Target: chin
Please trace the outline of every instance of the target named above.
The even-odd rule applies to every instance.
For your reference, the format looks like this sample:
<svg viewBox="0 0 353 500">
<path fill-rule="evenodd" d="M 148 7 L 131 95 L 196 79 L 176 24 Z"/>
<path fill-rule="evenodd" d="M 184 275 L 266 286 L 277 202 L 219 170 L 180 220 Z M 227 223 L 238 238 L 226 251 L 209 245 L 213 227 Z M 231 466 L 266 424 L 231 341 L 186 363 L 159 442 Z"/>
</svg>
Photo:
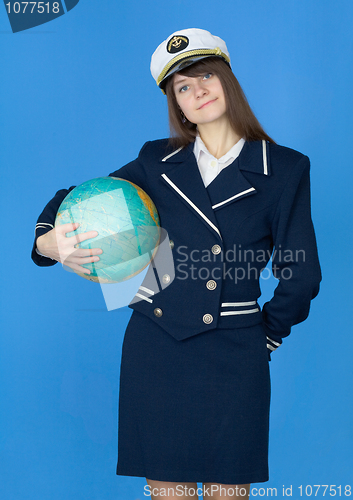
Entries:
<svg viewBox="0 0 353 500">
<path fill-rule="evenodd" d="M 217 115 L 215 116 L 211 116 L 199 121 L 199 123 L 200 125 L 212 123 L 217 122 L 222 119 L 222 116 L 224 115 Z"/>
</svg>

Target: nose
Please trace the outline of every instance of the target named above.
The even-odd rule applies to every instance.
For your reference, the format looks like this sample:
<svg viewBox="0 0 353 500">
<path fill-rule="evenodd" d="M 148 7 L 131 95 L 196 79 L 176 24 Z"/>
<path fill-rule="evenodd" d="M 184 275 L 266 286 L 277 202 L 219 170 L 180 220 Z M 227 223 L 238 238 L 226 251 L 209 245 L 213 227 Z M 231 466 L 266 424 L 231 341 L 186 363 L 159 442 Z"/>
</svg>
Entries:
<svg viewBox="0 0 353 500">
<path fill-rule="evenodd" d="M 196 98 L 198 99 L 205 95 L 208 92 L 206 87 L 204 86 L 202 82 L 198 81 L 196 81 L 194 87 L 194 93 Z"/>
</svg>

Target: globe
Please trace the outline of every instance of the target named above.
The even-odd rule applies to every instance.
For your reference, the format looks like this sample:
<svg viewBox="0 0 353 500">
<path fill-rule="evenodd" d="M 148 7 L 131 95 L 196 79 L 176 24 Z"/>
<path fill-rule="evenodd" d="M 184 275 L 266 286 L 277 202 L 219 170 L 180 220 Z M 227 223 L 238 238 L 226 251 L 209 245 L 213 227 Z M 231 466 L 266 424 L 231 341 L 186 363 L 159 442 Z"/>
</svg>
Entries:
<svg viewBox="0 0 353 500">
<path fill-rule="evenodd" d="M 94 230 L 98 232 L 98 236 L 79 243 L 76 247 L 89 249 L 96 248 L 101 248 L 103 253 L 99 255 L 100 261 L 81 265 L 91 270 L 89 274 L 77 272 L 78 275 L 91 281 L 102 283 L 117 283 L 130 279 L 142 271 L 151 261 L 158 247 L 160 236 L 160 223 L 156 208 L 149 196 L 138 186 L 126 180 L 113 177 L 100 177 L 85 182 L 71 190 L 61 204 L 56 215 L 55 226 L 68 223 L 80 223 L 79 227 L 74 231 L 67 233 L 68 236 Z"/>
</svg>

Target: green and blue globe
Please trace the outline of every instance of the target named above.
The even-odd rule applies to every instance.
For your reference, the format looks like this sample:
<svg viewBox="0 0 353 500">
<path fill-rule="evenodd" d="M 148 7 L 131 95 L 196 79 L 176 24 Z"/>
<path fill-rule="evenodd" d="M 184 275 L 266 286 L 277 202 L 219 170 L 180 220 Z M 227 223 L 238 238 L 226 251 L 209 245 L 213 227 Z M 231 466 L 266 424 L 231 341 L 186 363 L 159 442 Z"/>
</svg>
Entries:
<svg viewBox="0 0 353 500">
<path fill-rule="evenodd" d="M 80 242 L 79 247 L 84 248 L 101 248 L 103 252 L 99 261 L 82 265 L 91 271 L 90 275 L 82 273 L 76 273 L 88 280 L 103 283 L 117 283 L 130 279 L 139 273 L 149 264 L 157 249 L 160 238 L 160 223 L 156 208 L 149 196 L 138 186 L 126 180 L 112 177 L 100 177 L 85 182 L 72 190 L 63 201 L 59 208 L 55 222 L 55 226 L 68 223 L 80 223 L 79 229 L 66 234 L 68 236 L 93 230 L 98 231 L 98 237 Z"/>
</svg>

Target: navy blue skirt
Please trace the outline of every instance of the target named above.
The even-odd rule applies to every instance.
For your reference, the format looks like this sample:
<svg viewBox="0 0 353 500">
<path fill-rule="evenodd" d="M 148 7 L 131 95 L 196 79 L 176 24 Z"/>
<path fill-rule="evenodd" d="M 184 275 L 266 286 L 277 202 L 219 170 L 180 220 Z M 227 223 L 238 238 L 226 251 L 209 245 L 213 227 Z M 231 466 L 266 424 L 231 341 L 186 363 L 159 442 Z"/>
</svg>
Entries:
<svg viewBox="0 0 353 500">
<path fill-rule="evenodd" d="M 268 481 L 268 448 L 270 393 L 270 376 L 265 333 L 261 324 L 245 328 L 229 329 L 215 329 L 180 341 L 176 340 L 145 315 L 134 311 L 127 327 L 123 343 L 121 364 L 118 430 L 118 475 L 145 477 L 154 480 L 180 482 L 210 482 L 226 484 L 244 484 Z"/>
</svg>

